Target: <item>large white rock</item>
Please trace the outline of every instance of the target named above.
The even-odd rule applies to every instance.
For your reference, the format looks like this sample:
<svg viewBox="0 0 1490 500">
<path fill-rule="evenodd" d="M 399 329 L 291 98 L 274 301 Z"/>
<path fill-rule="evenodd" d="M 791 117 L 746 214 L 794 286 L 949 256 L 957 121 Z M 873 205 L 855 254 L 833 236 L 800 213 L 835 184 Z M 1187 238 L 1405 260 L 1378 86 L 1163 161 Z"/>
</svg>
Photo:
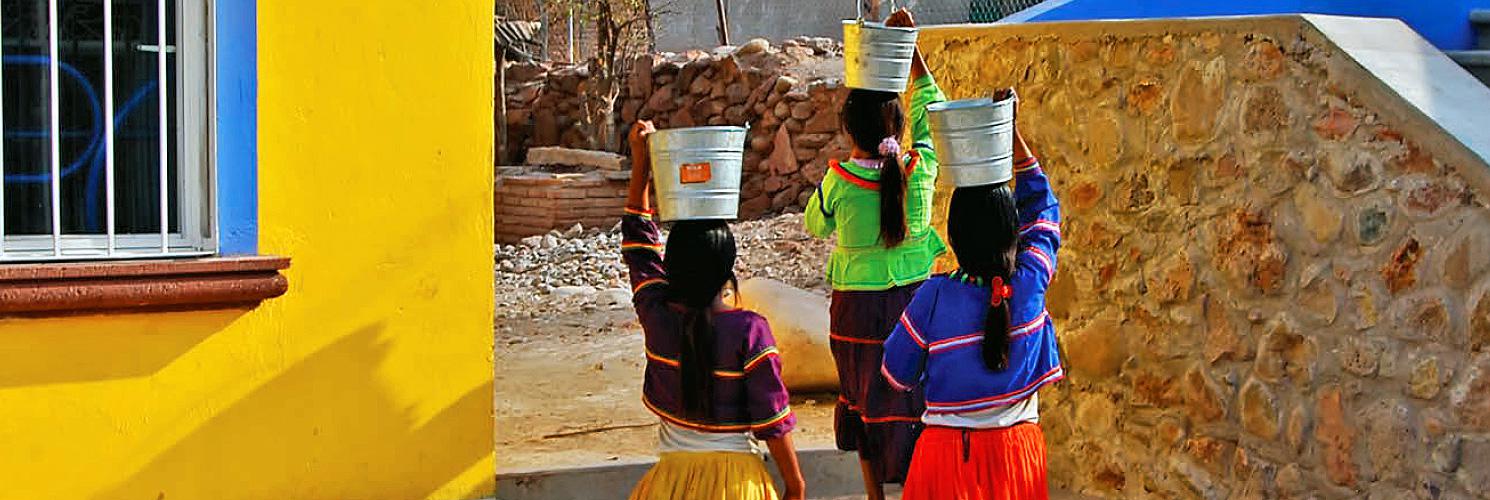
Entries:
<svg viewBox="0 0 1490 500">
<path fill-rule="evenodd" d="M 769 322 L 778 345 L 782 362 L 783 378 L 789 390 L 796 392 L 837 390 L 838 380 L 829 342 L 829 303 L 826 297 L 766 278 L 752 278 L 740 283 L 740 306 L 765 316 Z"/>
</svg>

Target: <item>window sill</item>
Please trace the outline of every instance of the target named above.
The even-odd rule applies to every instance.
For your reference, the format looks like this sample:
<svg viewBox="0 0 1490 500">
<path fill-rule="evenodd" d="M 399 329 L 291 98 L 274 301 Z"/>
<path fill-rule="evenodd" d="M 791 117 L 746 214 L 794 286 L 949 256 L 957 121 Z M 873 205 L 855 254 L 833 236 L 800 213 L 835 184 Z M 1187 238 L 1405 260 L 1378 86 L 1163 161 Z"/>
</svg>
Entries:
<svg viewBox="0 0 1490 500">
<path fill-rule="evenodd" d="M 142 312 L 244 308 L 253 307 L 265 300 L 283 295 L 288 289 L 287 278 L 278 272 L 289 267 L 290 258 L 269 256 L 221 257 L 181 260 L 154 260 L 0 265 L 0 316 L 52 316 L 106 312 Z"/>
</svg>

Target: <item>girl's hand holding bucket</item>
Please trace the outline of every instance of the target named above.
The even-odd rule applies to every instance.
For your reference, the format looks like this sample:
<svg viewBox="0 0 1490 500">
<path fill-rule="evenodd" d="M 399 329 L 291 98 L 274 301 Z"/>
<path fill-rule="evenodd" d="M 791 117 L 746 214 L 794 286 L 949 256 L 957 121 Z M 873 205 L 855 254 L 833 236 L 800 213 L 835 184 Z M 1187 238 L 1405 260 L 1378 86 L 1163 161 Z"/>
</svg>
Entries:
<svg viewBox="0 0 1490 500">
<path fill-rule="evenodd" d="M 997 90 L 992 97 L 996 101 L 1002 101 L 1008 99 L 1012 99 L 1014 108 L 1014 124 L 1013 159 L 1016 164 L 1022 162 L 1033 155 L 1021 133 L 1018 121 L 1020 102 L 1018 95 L 1013 87 Z"/>
<path fill-rule="evenodd" d="M 908 9 L 902 8 L 891 14 L 884 22 L 885 26 L 892 27 L 901 27 L 912 28 L 916 26 L 913 17 Z"/>
<path fill-rule="evenodd" d="M 648 188 L 651 178 L 650 153 L 648 147 L 648 137 L 657 130 L 651 121 L 643 120 L 637 122 L 632 128 L 628 135 L 628 141 L 631 151 L 631 175 L 629 185 L 627 207 L 639 211 L 646 212 L 650 211 L 650 204 L 648 198 Z"/>
<path fill-rule="evenodd" d="M 916 24 L 911 12 L 905 8 L 901 8 L 889 16 L 885 21 L 885 26 L 889 27 L 906 28 L 915 28 Z M 910 75 L 909 77 L 912 82 L 924 75 L 929 74 L 929 70 L 925 64 L 924 59 L 918 47 L 913 50 Z"/>
</svg>

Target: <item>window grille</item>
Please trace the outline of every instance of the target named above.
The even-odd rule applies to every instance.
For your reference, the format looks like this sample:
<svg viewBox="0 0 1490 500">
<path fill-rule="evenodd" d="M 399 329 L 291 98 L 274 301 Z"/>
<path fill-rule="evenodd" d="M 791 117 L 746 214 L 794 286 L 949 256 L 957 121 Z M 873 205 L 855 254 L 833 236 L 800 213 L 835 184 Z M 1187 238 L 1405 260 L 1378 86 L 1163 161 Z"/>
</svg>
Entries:
<svg viewBox="0 0 1490 500">
<path fill-rule="evenodd" d="M 34 261 L 187 256 L 209 254 L 214 250 L 211 155 L 208 126 L 208 7 L 205 0 L 0 0 L 0 187 L 0 261 Z"/>
</svg>

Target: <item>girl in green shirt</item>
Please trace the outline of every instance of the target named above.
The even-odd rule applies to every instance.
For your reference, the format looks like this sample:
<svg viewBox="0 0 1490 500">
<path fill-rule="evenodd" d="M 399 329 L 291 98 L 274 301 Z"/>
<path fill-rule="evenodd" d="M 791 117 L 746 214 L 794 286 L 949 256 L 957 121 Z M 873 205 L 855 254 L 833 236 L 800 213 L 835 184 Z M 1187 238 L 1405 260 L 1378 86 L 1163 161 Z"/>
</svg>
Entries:
<svg viewBox="0 0 1490 500">
<path fill-rule="evenodd" d="M 826 276 L 834 288 L 830 305 L 831 345 L 839 375 L 841 395 L 835 413 L 835 433 L 839 449 L 859 452 L 868 496 L 871 500 L 883 498 L 882 484 L 903 482 L 921 425 L 924 402 L 921 391 L 903 392 L 894 389 L 880 372 L 884 342 L 920 284 L 931 275 L 934 262 L 947 248 L 931 226 L 931 212 L 938 165 L 926 119 L 926 106 L 946 99 L 929 74 L 918 50 L 912 60 L 911 147 L 901 148 L 905 119 L 898 93 L 853 89 L 844 103 L 841 120 L 855 147 L 851 158 L 844 162 L 834 161 L 804 211 L 808 231 L 821 238 L 836 236 L 836 244 L 829 259 Z M 901 10 L 885 21 L 890 26 L 914 26 L 909 12 Z"/>
</svg>

